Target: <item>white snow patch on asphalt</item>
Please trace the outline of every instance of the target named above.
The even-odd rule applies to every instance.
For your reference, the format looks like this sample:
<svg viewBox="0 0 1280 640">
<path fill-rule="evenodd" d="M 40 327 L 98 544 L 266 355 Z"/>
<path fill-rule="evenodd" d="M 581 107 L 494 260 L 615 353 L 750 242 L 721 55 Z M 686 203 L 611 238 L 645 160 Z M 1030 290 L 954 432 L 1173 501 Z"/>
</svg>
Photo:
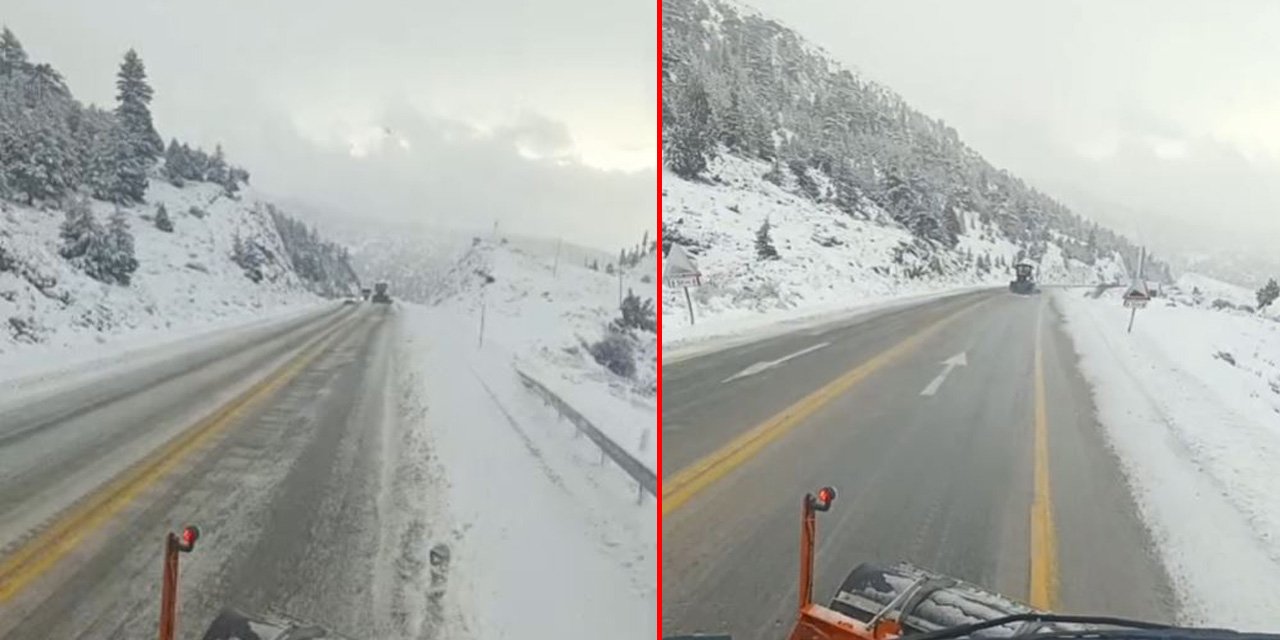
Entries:
<svg viewBox="0 0 1280 640">
<path fill-rule="evenodd" d="M 454 304 L 430 308 L 402 303 L 405 351 L 417 364 L 418 389 L 426 409 L 413 427 L 427 434 L 446 480 L 454 554 L 449 579 L 450 600 L 459 610 L 444 637 L 553 639 L 596 638 L 604 628 L 611 638 L 653 638 L 656 634 L 656 508 L 650 496 L 637 505 L 636 485 L 609 461 L 602 464 L 594 445 L 522 387 L 511 366 L 513 354 L 502 345 L 518 344 L 516 330 L 531 332 L 539 327 L 517 323 L 480 349 L 475 339 L 476 318 Z"/>
<path fill-rule="evenodd" d="M 1095 300 L 1071 290 L 1054 293 L 1080 357 L 1082 371 L 1092 385 L 1100 419 L 1124 467 L 1144 517 L 1152 531 L 1181 603 L 1181 617 L 1188 623 L 1259 631 L 1280 629 L 1280 499 L 1280 475 L 1275 472 L 1280 456 L 1280 321 L 1241 311 L 1210 309 L 1187 288 L 1174 287 L 1137 314 L 1132 334 L 1125 333 L 1130 311 L 1122 307 L 1118 288 Z M 1183 283 L 1197 287 L 1204 282 L 1193 278 Z"/>
</svg>

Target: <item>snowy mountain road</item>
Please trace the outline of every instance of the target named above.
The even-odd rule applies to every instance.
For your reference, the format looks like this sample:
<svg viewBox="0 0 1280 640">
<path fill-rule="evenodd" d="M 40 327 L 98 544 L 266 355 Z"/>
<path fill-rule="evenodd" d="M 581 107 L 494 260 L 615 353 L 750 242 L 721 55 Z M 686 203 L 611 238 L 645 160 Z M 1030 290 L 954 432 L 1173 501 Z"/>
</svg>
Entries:
<svg viewBox="0 0 1280 640">
<path fill-rule="evenodd" d="M 1112 614 L 1170 621 L 1174 610 L 1173 595 L 1118 463 L 1095 419 L 1090 389 L 1076 370 L 1076 355 L 1047 296 L 1019 296 L 981 290 L 776 337 L 667 365 L 663 371 L 663 633 L 728 632 L 737 640 L 782 638 L 794 618 L 801 499 L 805 492 L 832 484 L 840 493 L 832 512 L 820 517 L 815 592 L 821 602 L 859 562 L 910 561 L 1037 605 L 1066 612 Z M 830 344 L 749 376 L 722 382 L 754 363 L 773 361 L 821 342 Z M 934 388 L 941 365 L 963 353 L 966 360 Z"/>
<path fill-rule="evenodd" d="M 393 588 L 374 577 L 397 575 L 389 566 L 400 556 L 385 546 L 377 511 L 395 448 L 387 444 L 394 433 L 390 338 L 395 320 L 391 308 L 362 306 L 338 311 L 156 381 L 109 396 L 89 389 L 69 397 L 87 399 L 80 408 L 32 410 L 30 423 L 3 427 L 23 435 L 0 440 L 0 638 L 152 638 L 158 616 L 162 542 L 166 533 L 189 523 L 202 528 L 198 549 L 183 558 L 180 592 L 180 637 L 195 637 L 222 607 L 285 613 L 358 637 L 421 636 L 422 630 L 395 629 Z"/>
</svg>

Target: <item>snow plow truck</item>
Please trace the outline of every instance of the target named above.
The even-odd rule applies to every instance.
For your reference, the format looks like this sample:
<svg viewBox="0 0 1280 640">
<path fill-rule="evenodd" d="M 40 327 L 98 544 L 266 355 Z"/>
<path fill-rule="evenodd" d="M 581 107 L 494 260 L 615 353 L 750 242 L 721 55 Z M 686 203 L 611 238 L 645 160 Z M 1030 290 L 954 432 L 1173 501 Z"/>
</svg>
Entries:
<svg viewBox="0 0 1280 640">
<path fill-rule="evenodd" d="M 1016 294 L 1027 295 L 1032 294 L 1037 292 L 1034 277 L 1035 266 L 1031 263 L 1023 261 L 1014 266 L 1015 274 L 1015 279 L 1009 282 L 1009 291 Z"/>
</svg>

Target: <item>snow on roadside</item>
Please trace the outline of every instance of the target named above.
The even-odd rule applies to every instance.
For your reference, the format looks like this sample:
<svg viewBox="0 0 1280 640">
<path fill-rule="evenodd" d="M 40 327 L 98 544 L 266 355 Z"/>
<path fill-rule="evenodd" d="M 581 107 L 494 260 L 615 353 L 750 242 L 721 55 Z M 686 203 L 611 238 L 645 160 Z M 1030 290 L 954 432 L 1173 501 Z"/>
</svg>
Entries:
<svg viewBox="0 0 1280 640">
<path fill-rule="evenodd" d="M 633 331 L 635 375 L 630 380 L 619 377 L 594 360 L 585 347 L 603 338 L 608 324 L 619 316 L 619 292 L 632 291 L 642 299 L 655 297 L 653 257 L 646 258 L 620 276 L 593 270 L 566 260 L 555 266 L 553 257 L 508 244 L 479 243 L 462 259 L 459 270 L 466 273 L 483 272 L 495 280 L 484 286 L 474 275 L 438 304 L 460 341 L 478 344 L 480 320 L 483 308 L 485 346 L 509 354 L 510 361 L 553 390 L 623 448 L 656 471 L 657 463 L 656 437 L 650 432 L 645 448 L 644 430 L 652 431 L 655 423 L 658 347 L 655 332 Z"/>
<path fill-rule="evenodd" d="M 457 615 L 446 615 L 443 637 L 556 639 L 595 638 L 605 628 L 611 638 L 650 638 L 656 635 L 656 510 L 650 497 L 637 504 L 635 483 L 610 463 L 601 464 L 598 451 L 521 385 L 511 366 L 516 333 L 502 333 L 500 321 L 482 349 L 475 340 L 475 318 L 457 304 L 434 307 L 399 304 L 405 341 L 400 350 L 416 364 L 410 375 L 424 411 L 407 427 L 425 434 L 446 479 L 453 544 L 448 590 Z M 538 325 L 523 326 L 526 335 Z"/>
<path fill-rule="evenodd" d="M 1259 631 L 1280 628 L 1280 478 L 1274 471 L 1280 456 L 1280 321 L 1243 312 L 1200 308 L 1187 304 L 1187 293 L 1173 289 L 1137 314 L 1132 335 L 1125 333 L 1129 315 L 1114 290 L 1096 300 L 1069 290 L 1054 293 L 1081 359 L 1081 369 L 1093 387 L 1100 418 L 1117 453 L 1178 593 L 1184 622 Z"/>
</svg>

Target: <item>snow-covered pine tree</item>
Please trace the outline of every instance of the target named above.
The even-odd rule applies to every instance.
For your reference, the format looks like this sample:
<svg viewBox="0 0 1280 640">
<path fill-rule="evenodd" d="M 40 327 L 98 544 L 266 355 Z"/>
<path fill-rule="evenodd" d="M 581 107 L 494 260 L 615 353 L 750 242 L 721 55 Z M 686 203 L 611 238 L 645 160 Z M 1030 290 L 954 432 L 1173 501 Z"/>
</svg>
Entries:
<svg viewBox="0 0 1280 640">
<path fill-rule="evenodd" d="M 723 117 L 723 121 L 719 129 L 721 142 L 729 149 L 735 151 L 746 151 L 748 144 L 746 130 L 746 122 L 742 110 L 742 105 L 737 89 L 731 89 L 728 104 Z"/>
<path fill-rule="evenodd" d="M 35 200 L 60 198 L 79 184 L 80 162 L 76 141 L 68 125 L 68 110 L 75 106 L 52 97 L 37 101 L 34 96 L 28 96 L 24 103 L 15 100 L 13 94 L 0 95 L 0 163 L 4 168 L 9 188 L 25 197 L 28 204 L 32 204 Z"/>
<path fill-rule="evenodd" d="M 767 218 L 759 228 L 756 235 L 756 245 L 757 257 L 761 260 L 777 260 L 779 256 L 772 242 L 770 230 L 771 226 Z"/>
<path fill-rule="evenodd" d="M 187 179 L 191 179 L 191 168 L 188 155 L 175 139 L 171 140 L 165 151 L 163 173 L 174 186 L 182 187 Z"/>
<path fill-rule="evenodd" d="M 627 294 L 620 306 L 621 318 L 613 320 L 611 324 L 613 329 L 617 331 L 627 331 L 634 329 L 650 332 L 656 332 L 657 326 L 656 312 L 653 299 L 647 298 L 643 300 L 629 288 Z"/>
<path fill-rule="evenodd" d="M 171 220 L 163 203 L 158 205 L 154 220 L 155 226 L 160 230 L 164 232 L 173 232 L 174 228 Z"/>
<path fill-rule="evenodd" d="M 246 276 L 255 283 L 260 282 L 263 278 L 261 267 L 263 263 L 263 258 L 256 244 L 251 241 L 246 242 L 238 234 L 234 240 L 233 251 L 231 256 L 232 260 L 244 270 Z"/>
<path fill-rule="evenodd" d="M 132 275 L 139 265 L 135 255 L 133 236 L 128 225 L 126 215 L 122 209 L 116 208 L 109 220 L 104 246 L 105 250 L 102 256 L 106 275 L 119 284 L 129 286 Z"/>
<path fill-rule="evenodd" d="M 95 195 L 101 199 L 123 205 L 143 202 L 148 185 L 147 168 L 153 161 L 139 154 L 137 145 L 130 137 L 124 126 L 110 128 L 107 133 L 106 146 L 106 162 L 109 173 L 101 190 Z"/>
<path fill-rule="evenodd" d="M 701 82 L 693 78 L 681 93 L 679 112 L 681 116 L 675 125 L 671 134 L 671 143 L 667 151 L 667 165 L 678 175 L 687 179 L 695 178 L 706 169 L 708 159 L 712 151 L 711 122 L 712 115 L 707 93 Z"/>
<path fill-rule="evenodd" d="M 60 228 L 60 235 L 63 243 L 59 249 L 59 254 L 66 259 L 73 260 L 86 256 L 90 252 L 92 245 L 100 239 L 102 232 L 95 219 L 87 200 L 77 199 L 69 203 L 64 213 L 64 220 Z"/>
<path fill-rule="evenodd" d="M 166 149 L 154 126 L 149 106 L 154 92 L 146 80 L 145 66 L 135 50 L 129 49 L 125 54 L 117 76 L 117 97 L 118 103 L 116 112 L 134 148 L 134 152 L 137 157 L 147 161 L 143 168 L 149 167 Z"/>
<path fill-rule="evenodd" d="M 1280 295 L 1280 287 L 1275 278 L 1271 278 L 1256 294 L 1259 311 L 1263 310 L 1275 301 Z"/>
<path fill-rule="evenodd" d="M 0 75 L 10 76 L 16 71 L 21 71 L 26 69 L 28 65 L 27 55 L 20 42 L 8 27 L 4 27 L 0 34 Z"/>
</svg>

